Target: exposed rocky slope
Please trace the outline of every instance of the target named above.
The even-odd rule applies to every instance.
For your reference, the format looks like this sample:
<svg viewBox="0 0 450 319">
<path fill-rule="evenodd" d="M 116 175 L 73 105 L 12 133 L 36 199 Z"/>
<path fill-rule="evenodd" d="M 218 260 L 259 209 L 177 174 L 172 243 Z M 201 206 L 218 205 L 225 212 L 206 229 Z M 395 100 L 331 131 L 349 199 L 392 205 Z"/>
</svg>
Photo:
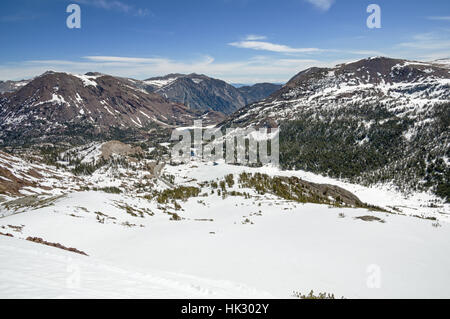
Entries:
<svg viewBox="0 0 450 319">
<path fill-rule="evenodd" d="M 139 83 L 131 80 L 142 88 L 160 94 L 172 101 L 187 105 L 192 109 L 205 111 L 210 110 L 221 112 L 225 114 L 230 114 L 248 104 L 265 98 L 278 89 L 280 86 L 268 83 L 258 84 L 241 88 L 237 88 L 221 80 L 215 79 L 204 75 L 194 74 L 185 75 L 181 74 L 170 74 L 163 77 L 157 77 L 148 79 Z"/>
<path fill-rule="evenodd" d="M 238 88 L 238 89 L 246 98 L 246 104 L 249 104 L 260 101 L 266 98 L 272 94 L 273 93 L 282 88 L 282 85 L 278 84 L 266 83 L 260 83 L 250 86 L 243 86 Z"/>
<path fill-rule="evenodd" d="M 0 138 L 4 144 L 18 144 L 33 141 L 46 141 L 61 140 L 63 136 L 68 139 L 85 140 L 117 135 L 121 132 L 147 131 L 153 127 L 170 127 L 188 124 L 203 114 L 189 110 L 186 106 L 171 102 L 157 94 L 148 92 L 129 85 L 127 81 L 107 75 L 85 75 L 81 76 L 65 73 L 46 72 L 15 92 L 0 95 L 0 125 L 1 129 Z"/>
<path fill-rule="evenodd" d="M 176 126 L 191 125 L 194 119 L 201 119 L 208 125 L 217 123 L 226 119 L 226 113 L 231 113 L 248 103 L 246 96 L 251 96 L 251 100 L 268 93 L 270 85 L 248 87 L 245 95 L 225 82 L 200 75 L 187 75 L 175 74 L 143 81 L 90 72 L 84 75 L 60 73 L 50 71 L 30 80 L 0 82 L 0 144 L 12 146 L 46 142 L 68 142 L 72 144 L 82 144 L 94 140 L 138 138 L 146 138 L 150 130 L 159 129 L 170 129 Z"/>
<path fill-rule="evenodd" d="M 74 186 L 76 183 L 76 178 L 72 176 L 73 179 L 69 182 L 71 175 L 47 165 L 37 163 L 33 163 L 12 155 L 0 151 L 0 194 L 12 197 L 45 193 L 57 187 L 66 189 L 71 182 Z"/>
<path fill-rule="evenodd" d="M 237 89 L 223 81 L 211 78 L 204 75 L 193 74 L 187 75 L 171 74 L 166 76 L 148 79 L 143 82 L 153 87 L 153 92 L 157 93 L 171 100 L 185 105 L 192 109 L 201 110 L 213 110 L 228 114 L 232 113 L 242 107 L 246 105 L 246 99 Z"/>
</svg>

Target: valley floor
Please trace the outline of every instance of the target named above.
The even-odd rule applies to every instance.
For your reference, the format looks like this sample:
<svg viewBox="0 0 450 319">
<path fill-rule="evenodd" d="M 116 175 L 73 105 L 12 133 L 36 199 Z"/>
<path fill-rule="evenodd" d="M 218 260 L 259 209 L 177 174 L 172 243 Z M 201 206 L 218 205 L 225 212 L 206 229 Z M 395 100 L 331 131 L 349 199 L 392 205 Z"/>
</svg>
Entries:
<svg viewBox="0 0 450 319">
<path fill-rule="evenodd" d="M 314 204 L 305 204 L 281 199 L 269 194 L 260 195 L 251 190 L 244 190 L 252 196 L 220 196 L 209 188 L 202 189 L 203 196 L 189 198 L 181 203 L 181 209 L 163 205 L 137 194 L 112 194 L 99 191 L 70 192 L 41 207 L 10 212 L 1 207 L 0 232 L 13 234 L 14 238 L 0 236 L 0 297 L 5 298 L 278 298 L 291 298 L 295 290 L 307 295 L 309 291 L 334 293 L 336 297 L 355 298 L 450 298 L 450 230 L 448 205 L 429 207 L 432 195 L 422 194 L 407 198 L 387 189 L 362 187 L 302 172 L 283 172 L 266 168 L 254 169 L 225 165 L 191 164 L 178 166 L 167 166 L 163 172 L 175 176 L 174 184 L 187 186 L 222 178 L 227 174 L 238 174 L 243 171 L 262 171 L 271 175 L 296 175 L 310 181 L 339 185 L 359 196 L 362 201 L 382 207 L 396 207 L 396 214 Z M 86 256 L 26 241 L 28 235 L 87 252 Z M 438 222 L 423 217 L 438 216 Z"/>
</svg>

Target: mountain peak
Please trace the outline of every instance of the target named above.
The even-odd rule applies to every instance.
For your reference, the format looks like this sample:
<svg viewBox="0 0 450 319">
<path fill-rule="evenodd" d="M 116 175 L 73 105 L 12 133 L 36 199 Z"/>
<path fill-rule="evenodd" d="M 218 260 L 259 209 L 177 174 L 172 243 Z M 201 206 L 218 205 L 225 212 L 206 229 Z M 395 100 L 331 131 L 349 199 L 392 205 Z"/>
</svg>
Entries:
<svg viewBox="0 0 450 319">
<path fill-rule="evenodd" d="M 262 86 L 256 86 L 241 88 L 237 88 L 222 80 L 212 78 L 204 74 L 193 73 L 187 74 L 180 74 L 176 73 L 158 77 L 150 78 L 142 82 L 149 87 L 152 91 L 161 95 L 175 102 L 186 105 L 190 108 L 195 110 L 206 111 L 211 110 L 228 114 L 232 113 L 248 104 L 264 98 L 280 88 L 280 86 L 270 84 Z"/>
<path fill-rule="evenodd" d="M 14 132 L 21 131 L 21 139 L 27 140 L 40 139 L 59 139 L 65 136 L 70 139 L 74 129 L 84 131 L 83 136 L 102 136 L 115 130 L 144 131 L 146 127 L 155 126 L 170 127 L 176 125 L 190 124 L 199 115 L 185 106 L 172 102 L 161 96 L 132 86 L 122 78 L 118 78 L 108 75 L 82 75 L 59 72 L 47 72 L 32 80 L 25 86 L 0 99 L 0 139 L 7 141 L 14 139 Z"/>
<path fill-rule="evenodd" d="M 261 109 L 256 110 L 259 106 L 249 106 L 238 113 L 241 120 L 248 116 L 248 120 L 265 122 L 267 114 L 261 110 L 266 107 L 275 115 L 274 119 L 278 121 L 289 118 L 292 113 L 302 107 L 315 108 L 331 108 L 344 107 L 355 104 L 359 105 L 376 103 L 386 105 L 404 106 L 412 110 L 422 110 L 423 106 L 432 103 L 444 103 L 450 101 L 450 92 L 448 88 L 450 84 L 450 74 L 448 68 L 437 63 L 414 61 L 379 56 L 367 58 L 349 63 L 339 64 L 332 68 L 320 67 L 312 67 L 298 73 L 288 83 L 265 100 L 256 105 L 261 105 Z M 270 107 L 274 106 L 283 108 L 289 104 L 291 108 L 289 114 L 282 110 L 278 113 Z"/>
</svg>

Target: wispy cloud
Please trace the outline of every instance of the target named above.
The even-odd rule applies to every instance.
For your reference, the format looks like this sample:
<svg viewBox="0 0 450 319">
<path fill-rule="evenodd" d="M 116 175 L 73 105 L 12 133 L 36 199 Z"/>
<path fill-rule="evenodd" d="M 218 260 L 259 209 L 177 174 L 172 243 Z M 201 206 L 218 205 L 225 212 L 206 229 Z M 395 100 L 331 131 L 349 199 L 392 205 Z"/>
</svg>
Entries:
<svg viewBox="0 0 450 319">
<path fill-rule="evenodd" d="M 253 35 L 247 35 L 245 38 L 245 40 L 251 41 L 264 40 L 268 38 L 265 36 L 259 35 L 255 35 L 251 34 Z"/>
<path fill-rule="evenodd" d="M 269 42 L 261 41 L 253 41 L 245 40 L 247 41 L 242 41 L 229 43 L 229 45 L 240 48 L 251 49 L 255 50 L 268 51 L 280 53 L 304 53 L 319 52 L 323 50 L 316 48 L 293 48 L 286 45 L 277 44 Z"/>
<path fill-rule="evenodd" d="M 325 11 L 329 10 L 333 4 L 334 4 L 335 0 L 305 0 L 308 2 L 312 4 L 319 9 Z"/>
<path fill-rule="evenodd" d="M 450 29 L 441 29 L 438 31 L 415 34 L 407 41 L 399 43 L 393 48 L 395 55 L 401 57 L 409 59 L 423 60 L 428 61 L 443 58 L 449 58 L 450 44 Z"/>
<path fill-rule="evenodd" d="M 239 48 L 273 52 L 283 54 L 295 55 L 300 54 L 327 53 L 335 53 L 356 55 L 369 56 L 380 56 L 387 55 L 379 51 L 367 50 L 347 50 L 335 49 L 307 48 L 296 48 L 281 44 L 277 44 L 265 41 L 261 41 L 253 40 L 251 39 L 266 39 L 266 36 L 247 36 L 246 40 L 237 42 L 227 43 L 230 45 Z"/>
<path fill-rule="evenodd" d="M 146 58 L 128 57 L 106 56 L 86 56 L 82 58 L 89 60 L 89 61 L 102 62 L 109 62 L 130 63 L 156 63 L 161 61 L 163 59 L 155 58 Z"/>
<path fill-rule="evenodd" d="M 337 52 L 339 52 L 351 54 L 365 56 L 387 56 L 389 55 L 385 53 L 380 51 L 368 50 L 360 50 L 342 51 L 338 51 L 337 49 Z"/>
<path fill-rule="evenodd" d="M 431 16 L 426 18 L 429 20 L 433 20 L 446 21 L 450 21 L 450 16 Z"/>
<path fill-rule="evenodd" d="M 132 5 L 126 3 L 121 1 L 115 0 L 74 0 L 80 4 L 91 5 L 101 9 L 110 10 L 114 10 L 119 11 L 124 13 L 142 17 L 150 14 L 149 10 L 145 8 L 137 8 Z"/>
<path fill-rule="evenodd" d="M 440 33 L 428 32 L 430 33 L 425 33 L 417 34 L 413 36 L 411 41 L 405 42 L 400 43 L 399 46 L 402 47 L 418 49 L 429 50 L 443 49 L 450 48 L 450 38 L 448 35 Z"/>
</svg>

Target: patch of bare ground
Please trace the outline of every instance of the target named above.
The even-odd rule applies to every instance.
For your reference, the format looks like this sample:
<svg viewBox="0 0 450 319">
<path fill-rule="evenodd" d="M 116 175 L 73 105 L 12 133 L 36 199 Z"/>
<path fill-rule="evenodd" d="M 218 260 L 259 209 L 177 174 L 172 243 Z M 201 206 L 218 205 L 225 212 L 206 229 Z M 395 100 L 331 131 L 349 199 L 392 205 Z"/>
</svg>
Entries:
<svg viewBox="0 0 450 319">
<path fill-rule="evenodd" d="M 20 189 L 28 186 L 32 187 L 36 186 L 36 183 L 23 179 L 17 177 L 7 169 L 3 168 L 0 168 L 0 176 L 2 177 L 0 180 L 0 194 L 16 196 L 21 196 Z"/>
<path fill-rule="evenodd" d="M 101 151 L 102 157 L 106 160 L 107 160 L 114 154 L 121 155 L 125 155 L 129 156 L 130 155 L 143 154 L 142 148 L 138 147 L 133 147 L 129 145 L 123 143 L 119 141 L 111 141 L 104 143 L 101 147 Z"/>
<path fill-rule="evenodd" d="M 369 215 L 367 216 L 363 216 L 355 217 L 355 219 L 357 219 L 369 222 L 376 221 L 381 223 L 385 223 L 385 220 L 382 219 L 374 216 L 369 216 Z"/>
<path fill-rule="evenodd" d="M 8 233 L 4 233 L 0 232 L 0 235 L 10 237 L 14 237 L 12 234 Z"/>
<path fill-rule="evenodd" d="M 30 196 L 25 196 L 6 202 L 2 203 L 1 205 L 8 210 L 12 210 L 17 211 L 24 208 L 28 208 L 33 210 L 36 209 L 51 206 L 59 199 L 64 197 L 66 195 L 60 195 L 49 197 L 44 197 L 36 195 L 28 195 Z"/>
<path fill-rule="evenodd" d="M 36 243 L 45 245 L 61 249 L 72 252 L 87 256 L 88 256 L 86 253 L 75 248 L 66 247 L 59 243 L 54 243 L 48 242 L 42 239 L 43 238 L 33 237 L 27 237 L 26 240 L 29 241 Z"/>
</svg>

